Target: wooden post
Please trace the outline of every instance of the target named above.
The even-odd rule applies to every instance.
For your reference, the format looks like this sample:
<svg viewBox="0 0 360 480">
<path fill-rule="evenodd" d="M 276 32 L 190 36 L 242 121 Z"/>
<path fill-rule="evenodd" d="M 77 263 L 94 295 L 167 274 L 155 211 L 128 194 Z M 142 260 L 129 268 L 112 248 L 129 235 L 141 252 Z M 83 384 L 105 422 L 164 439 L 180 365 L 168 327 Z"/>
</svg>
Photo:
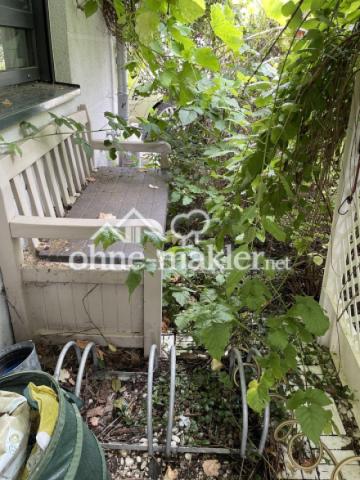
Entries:
<svg viewBox="0 0 360 480">
<path fill-rule="evenodd" d="M 1 244 L 0 253 L 0 266 L 2 273 L 14 332 L 16 341 L 28 340 L 30 338 L 27 312 L 21 273 L 21 266 L 23 262 L 23 253 L 21 243 L 21 239 L 14 239 L 11 235 L 9 222 L 13 216 L 17 214 L 13 200 L 10 182 L 0 187 L 0 240 Z"/>
<path fill-rule="evenodd" d="M 149 356 L 151 346 L 155 343 L 158 347 L 158 353 L 160 352 L 161 342 L 162 310 L 162 272 L 158 265 L 157 271 L 153 275 L 147 272 L 144 273 L 144 353 L 145 357 Z M 157 253 L 156 248 L 152 245 L 146 245 L 145 250 L 145 258 L 157 260 Z"/>
</svg>

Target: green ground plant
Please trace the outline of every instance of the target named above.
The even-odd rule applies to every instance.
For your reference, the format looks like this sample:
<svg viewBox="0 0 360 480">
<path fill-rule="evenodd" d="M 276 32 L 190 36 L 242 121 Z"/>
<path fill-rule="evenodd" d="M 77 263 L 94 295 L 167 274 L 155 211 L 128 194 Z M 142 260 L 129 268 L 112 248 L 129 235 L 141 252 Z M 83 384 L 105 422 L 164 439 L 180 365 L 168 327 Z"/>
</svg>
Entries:
<svg viewBox="0 0 360 480">
<path fill-rule="evenodd" d="M 189 256 L 211 244 L 221 253 L 228 243 L 237 251 L 251 252 L 263 249 L 271 256 L 291 251 L 294 264 L 306 255 L 319 264 L 322 260 L 314 244 L 325 243 L 332 206 L 332 195 L 338 172 L 340 155 L 349 113 L 354 77 L 359 67 L 360 25 L 360 2 L 356 0 L 263 0 L 262 7 L 252 1 L 158 0 L 86 0 L 78 5 L 88 17 L 101 8 L 113 33 L 129 46 L 132 58 L 128 65 L 130 75 L 146 64 L 154 78 L 138 88 L 138 94 L 145 96 L 160 92 L 176 111 L 169 118 L 153 115 L 139 122 L 148 139 L 166 139 L 172 144 L 170 215 L 196 208 L 205 208 L 211 217 L 211 224 L 205 239 L 197 246 L 188 248 Z M 178 270 L 167 271 L 166 310 L 175 314 L 177 328 L 192 335 L 214 358 L 220 360 L 231 343 L 245 348 L 256 344 L 263 354 L 260 363 L 263 374 L 248 386 L 248 403 L 256 412 L 261 412 L 288 373 L 297 367 L 297 358 L 304 343 L 312 343 L 329 329 L 328 319 L 314 296 L 290 293 L 284 288 L 295 267 L 291 271 L 281 272 L 233 268 L 229 271 L 195 273 Z M 287 405 L 294 413 L 306 435 L 315 442 L 319 441 L 320 434 L 331 426 L 331 414 L 326 408 L 329 398 L 319 389 L 302 389 L 288 398 Z M 133 270 L 128 279 L 130 291 L 135 289 L 141 277 L 139 270 Z M 116 129 L 124 129 L 123 122 L 114 115 L 110 120 Z M 170 237 L 168 249 L 182 248 Z M 325 223 L 325 231 L 319 227 Z"/>
</svg>

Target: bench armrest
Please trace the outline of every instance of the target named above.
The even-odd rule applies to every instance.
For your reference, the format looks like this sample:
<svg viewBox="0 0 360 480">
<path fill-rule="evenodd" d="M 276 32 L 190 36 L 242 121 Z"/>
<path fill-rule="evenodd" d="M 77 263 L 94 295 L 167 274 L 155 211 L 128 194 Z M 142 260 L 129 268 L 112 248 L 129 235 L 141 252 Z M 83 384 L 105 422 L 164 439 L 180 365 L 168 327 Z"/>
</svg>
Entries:
<svg viewBox="0 0 360 480">
<path fill-rule="evenodd" d="M 101 219 L 85 219 L 44 217 L 30 216 L 15 216 L 10 222 L 10 230 L 13 238 L 40 238 L 55 239 L 78 240 L 90 240 L 97 236 L 102 228 L 111 226 L 121 231 L 129 229 L 152 230 L 163 234 L 163 229 L 157 221 L 150 219 L 126 219 L 128 220 L 114 219 L 107 220 Z"/>
<path fill-rule="evenodd" d="M 138 153 L 156 153 L 161 155 L 161 167 L 165 169 L 169 167 L 168 156 L 172 151 L 171 147 L 169 143 L 163 141 L 153 142 L 137 142 L 131 141 L 117 142 L 117 144 L 113 146 L 105 146 L 102 141 L 92 141 L 91 145 L 95 150 L 104 151 L 108 151 L 112 148 L 116 148 L 117 151 L 125 152 Z"/>
</svg>

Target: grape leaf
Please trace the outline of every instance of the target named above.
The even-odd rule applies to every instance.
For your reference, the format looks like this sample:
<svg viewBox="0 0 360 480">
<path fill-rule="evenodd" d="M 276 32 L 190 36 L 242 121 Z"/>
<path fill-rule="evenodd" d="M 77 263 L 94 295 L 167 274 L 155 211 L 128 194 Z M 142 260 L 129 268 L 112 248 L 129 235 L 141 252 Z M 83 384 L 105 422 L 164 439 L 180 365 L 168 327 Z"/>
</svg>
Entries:
<svg viewBox="0 0 360 480">
<path fill-rule="evenodd" d="M 325 334 L 329 327 L 329 322 L 328 318 L 323 311 L 321 307 L 312 297 L 308 296 L 295 296 L 296 303 L 288 312 L 290 316 L 296 317 L 300 317 L 304 321 L 305 327 L 309 332 L 316 336 L 320 336 Z"/>
<path fill-rule="evenodd" d="M 301 428 L 303 432 L 310 440 L 316 444 L 318 444 L 320 440 L 320 436 L 326 428 L 331 421 L 332 415 L 331 411 L 326 410 L 317 404 L 310 404 L 298 407 L 295 411 L 295 415 L 300 424 Z"/>
<path fill-rule="evenodd" d="M 262 383 L 257 381 L 258 380 L 254 380 L 249 383 L 247 394 L 247 401 L 249 406 L 256 412 L 262 412 L 269 402 L 270 398 L 268 390 Z"/>
<path fill-rule="evenodd" d="M 234 15 L 231 9 L 228 5 L 223 6 L 222 4 L 216 3 L 211 6 L 211 26 L 216 36 L 220 38 L 229 48 L 235 52 L 238 52 L 240 48 L 243 44 L 243 32 L 242 27 L 236 25 Z"/>
<path fill-rule="evenodd" d="M 186 24 L 190 24 L 192 23 L 204 15 L 206 10 L 205 0 L 177 0 L 172 6 L 171 11 L 172 15 L 177 18 L 181 22 Z"/>
<path fill-rule="evenodd" d="M 199 337 L 211 356 L 219 361 L 223 355 L 228 344 L 230 339 L 232 329 L 232 325 L 229 323 L 225 324 L 221 323 L 215 323 L 197 332 Z"/>
<path fill-rule="evenodd" d="M 198 115 L 196 111 L 189 109 L 181 109 L 179 112 L 179 117 L 182 124 L 184 126 L 188 125 L 195 121 L 197 119 Z"/>
<path fill-rule="evenodd" d="M 160 18 L 158 14 L 154 11 L 139 11 L 139 12 L 136 18 L 136 23 L 135 30 L 139 38 L 140 42 L 145 45 L 149 43 L 153 38 L 157 32 L 160 22 Z"/>
<path fill-rule="evenodd" d="M 84 4 L 83 8 L 85 15 L 88 18 L 97 12 L 99 5 L 97 0 L 89 0 Z"/>
<path fill-rule="evenodd" d="M 140 284 L 142 279 L 142 272 L 136 269 L 132 268 L 129 273 L 126 280 L 126 284 L 128 288 L 129 292 L 130 297 L 135 290 Z"/>
<path fill-rule="evenodd" d="M 286 237 L 286 233 L 282 230 L 280 226 L 275 223 L 271 218 L 267 217 L 263 217 L 262 219 L 262 223 L 265 230 L 273 236 L 276 240 L 281 241 L 285 241 Z"/>
<path fill-rule="evenodd" d="M 240 293 L 240 298 L 244 305 L 248 307 L 250 310 L 255 311 L 259 310 L 271 296 L 271 292 L 270 291 L 264 282 L 258 279 L 254 278 L 246 281 L 243 286 Z"/>
<path fill-rule="evenodd" d="M 211 48 L 207 47 L 202 47 L 204 48 L 198 48 L 194 50 L 194 59 L 197 64 L 214 72 L 219 71 L 220 67 L 220 65 L 219 61 L 216 56 L 213 52 Z"/>
</svg>

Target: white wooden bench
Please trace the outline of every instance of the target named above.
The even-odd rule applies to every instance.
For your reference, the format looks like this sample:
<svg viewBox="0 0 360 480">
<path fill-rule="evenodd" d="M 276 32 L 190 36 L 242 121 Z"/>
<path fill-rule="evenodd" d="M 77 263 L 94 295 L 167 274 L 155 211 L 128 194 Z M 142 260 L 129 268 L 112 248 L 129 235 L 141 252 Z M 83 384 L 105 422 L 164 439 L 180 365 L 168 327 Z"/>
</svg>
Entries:
<svg viewBox="0 0 360 480">
<path fill-rule="evenodd" d="M 135 291 L 130 300 L 126 280 L 129 266 L 116 269 L 112 266 L 98 270 L 74 270 L 69 264 L 39 260 L 35 254 L 28 254 L 23 245 L 32 246 L 34 252 L 38 246 L 39 239 L 88 240 L 106 223 L 118 223 L 114 220 L 102 220 L 98 218 L 68 218 L 67 214 L 92 179 L 97 173 L 92 160 L 88 158 L 74 140 L 74 132 L 51 123 L 39 133 L 39 139 L 25 139 L 21 144 L 22 155 L 0 155 L 0 266 L 3 276 L 16 341 L 44 339 L 53 343 L 62 343 L 72 338 L 93 340 L 100 344 L 108 343 L 127 348 L 143 348 L 146 356 L 152 344 L 160 345 L 162 310 L 162 278 L 160 269 L 153 275 L 145 273 L 140 286 Z M 160 154 L 162 165 L 166 165 L 170 147 L 166 142 L 147 143 L 125 142 L 118 146 L 128 152 L 148 152 Z M 90 124 L 86 108 L 82 108 L 69 117 L 86 126 L 90 132 Z M 129 218 L 122 226 L 136 229 L 148 227 L 149 223 Z M 91 134 L 84 133 L 95 149 L 106 150 L 102 142 L 91 140 Z M 149 258 L 156 256 L 155 247 L 147 247 L 145 254 Z"/>
</svg>

